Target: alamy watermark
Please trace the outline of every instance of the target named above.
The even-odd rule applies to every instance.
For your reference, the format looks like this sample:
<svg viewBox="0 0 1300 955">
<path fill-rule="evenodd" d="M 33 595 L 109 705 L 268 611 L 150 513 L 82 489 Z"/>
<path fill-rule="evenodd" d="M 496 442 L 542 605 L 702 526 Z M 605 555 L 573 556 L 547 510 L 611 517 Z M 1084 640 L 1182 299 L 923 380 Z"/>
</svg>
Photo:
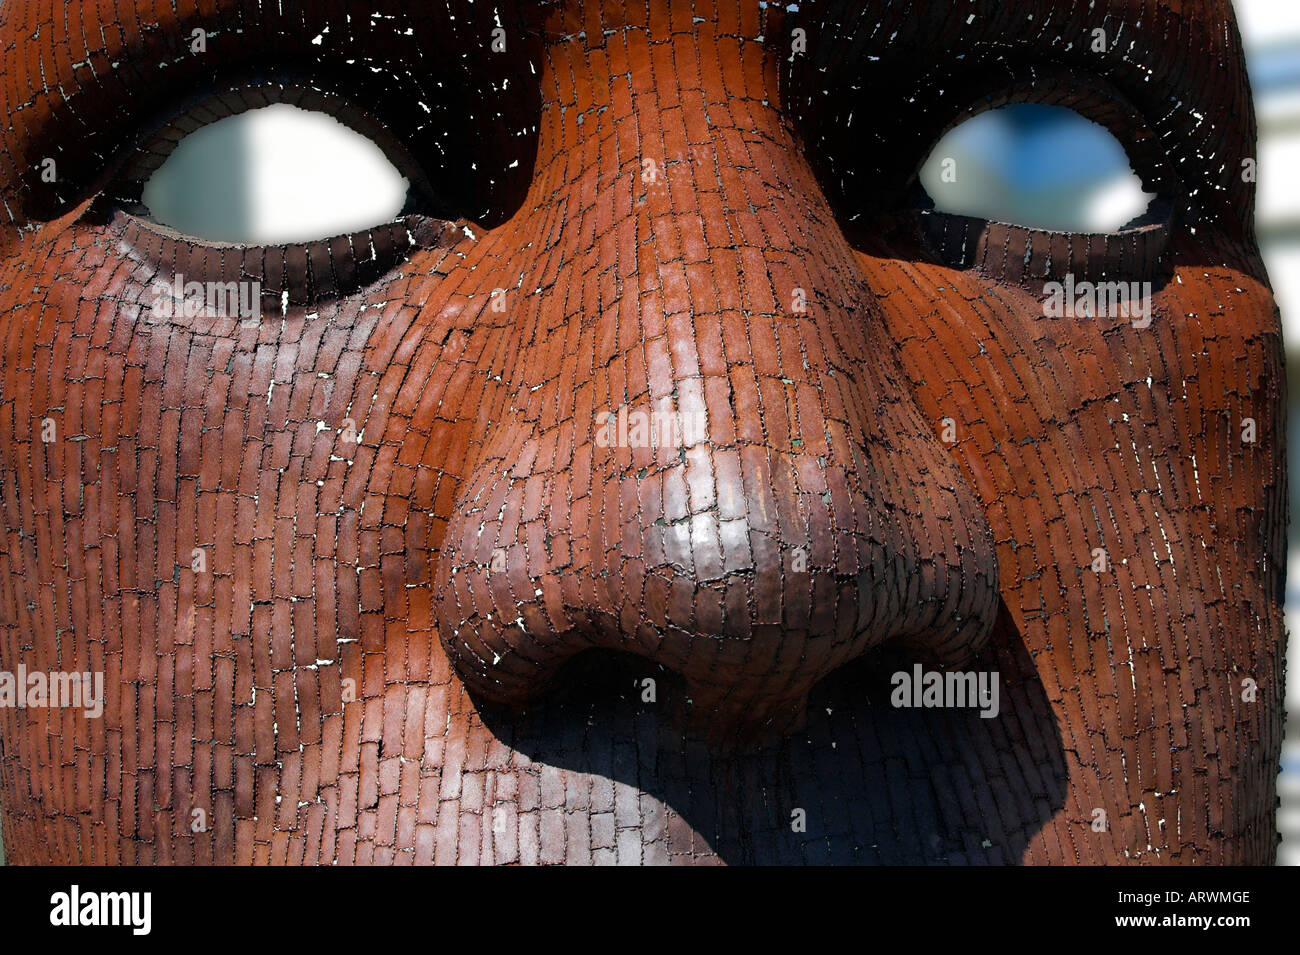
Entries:
<svg viewBox="0 0 1300 955">
<path fill-rule="evenodd" d="M 1044 285 L 1044 316 L 1050 318 L 1089 318 L 1120 317 L 1129 319 L 1133 327 L 1141 329 L 1150 326 L 1152 319 L 1152 282 L 1076 282 L 1074 274 L 1065 274 L 1063 282 L 1049 282 Z"/>
<path fill-rule="evenodd" d="M 81 708 L 87 718 L 100 718 L 104 707 L 104 675 L 102 671 L 69 672 L 55 671 L 28 671 L 24 664 L 20 664 L 16 672 L 0 671 L 0 708 Z"/>
<path fill-rule="evenodd" d="M 891 683 L 894 688 L 890 703 L 896 708 L 979 708 L 981 718 L 996 718 L 999 712 L 999 673 L 995 671 L 926 671 L 918 662 L 911 671 L 898 671 L 891 676 Z"/>
<path fill-rule="evenodd" d="M 691 447 L 707 439 L 707 415 L 703 412 L 683 412 L 671 410 L 631 410 L 625 405 L 614 411 L 600 411 L 595 416 L 595 442 L 598 447 L 659 448 L 680 448 Z"/>
<path fill-rule="evenodd" d="M 147 304 L 151 315 L 158 319 L 190 319 L 202 316 L 239 319 L 246 324 L 256 323 L 262 318 L 261 305 L 262 287 L 260 281 L 202 282 L 185 280 L 183 275 L 176 273 L 170 282 L 165 279 L 154 280 Z"/>
<path fill-rule="evenodd" d="M 76 884 L 72 884 L 68 891 L 53 893 L 50 898 L 51 909 L 49 919 L 51 925 L 57 927 L 71 927 L 88 926 L 95 927 L 116 926 L 130 928 L 134 936 L 150 935 L 151 929 L 152 892 L 148 891 L 105 891 L 83 890 Z"/>
</svg>

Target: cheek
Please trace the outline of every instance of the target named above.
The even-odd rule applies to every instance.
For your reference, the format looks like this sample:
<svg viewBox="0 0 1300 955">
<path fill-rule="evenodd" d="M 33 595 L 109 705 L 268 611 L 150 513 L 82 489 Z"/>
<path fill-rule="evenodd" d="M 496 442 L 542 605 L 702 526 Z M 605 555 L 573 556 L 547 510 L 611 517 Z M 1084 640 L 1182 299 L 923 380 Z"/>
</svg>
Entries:
<svg viewBox="0 0 1300 955">
<path fill-rule="evenodd" d="M 1114 692 L 1115 658 L 1137 644 L 1149 649 L 1148 663 L 1178 668 L 1176 688 L 1152 687 L 1140 699 L 1120 701 L 1140 709 L 1166 699 L 1192 700 L 1204 684 L 1222 683 L 1209 698 L 1236 706 L 1226 684 L 1232 665 L 1260 680 L 1276 672 L 1281 625 L 1278 607 L 1285 485 L 1282 352 L 1277 318 L 1268 289 L 1240 271 L 1179 266 L 1169 283 L 1155 289 L 1149 324 L 1123 318 L 1045 317 L 1042 300 L 1019 288 L 990 285 L 975 274 L 874 258 L 865 262 L 873 286 L 909 292 L 880 297 L 907 376 L 925 416 L 954 421 L 954 453 L 982 499 L 997 540 L 1002 599 L 1039 660 L 1044 679 L 1085 683 L 1102 697 Z M 1136 677 L 1162 683 L 1174 670 L 1158 668 Z M 1224 669 L 1209 673 L 1198 660 L 1219 659 Z M 1247 720 L 1262 718 L 1261 709 L 1234 715 Z"/>
<path fill-rule="evenodd" d="M 485 347 L 461 328 L 475 322 L 473 296 L 457 289 L 435 260 L 391 277 L 358 295 L 244 322 L 183 300 L 170 310 L 151 310 L 150 297 L 161 272 L 118 257 L 111 241 L 90 230 L 72 230 L 0 268 L 0 367 L 3 371 L 0 460 L 10 490 L 2 504 L 14 573 L 33 581 L 34 606 L 23 625 L 51 639 L 37 642 L 36 655 L 58 655 L 56 632 L 75 624 L 105 634 L 117 648 L 153 631 L 161 646 L 193 647 L 200 656 L 231 654 L 268 673 L 342 659 L 360 643 L 382 644 L 387 620 L 411 617 L 413 626 L 429 629 L 427 583 L 430 551 L 437 547 L 439 501 L 446 508 L 473 434 L 459 416 L 489 408 L 487 374 L 465 374 L 466 354 Z M 338 667 L 313 695 L 325 714 L 338 707 Z M 265 660 L 255 659 L 247 634 L 266 633 Z M 58 597 L 71 587 L 78 595 L 71 605 Z"/>
<path fill-rule="evenodd" d="M 1240 506 L 1265 506 L 1280 476 L 1282 352 L 1277 315 L 1270 292 L 1259 281 L 1234 269 L 1179 268 L 1168 282 L 1158 283 L 1126 313 L 1094 318 L 1082 313 L 1054 317 L 1047 296 L 1023 288 L 986 283 L 975 274 L 918 264 L 871 260 L 872 283 L 911 293 L 882 296 L 886 324 L 899 348 L 906 374 L 927 415 L 952 419 L 959 436 L 953 450 L 978 473 L 976 483 L 989 508 L 997 509 L 1006 488 L 1082 493 L 1096 487 L 1156 494 L 1165 506 L 1208 508 L 1227 518 Z M 1034 449 L 1043 444 L 1057 447 L 1063 459 L 1031 466 Z"/>
</svg>

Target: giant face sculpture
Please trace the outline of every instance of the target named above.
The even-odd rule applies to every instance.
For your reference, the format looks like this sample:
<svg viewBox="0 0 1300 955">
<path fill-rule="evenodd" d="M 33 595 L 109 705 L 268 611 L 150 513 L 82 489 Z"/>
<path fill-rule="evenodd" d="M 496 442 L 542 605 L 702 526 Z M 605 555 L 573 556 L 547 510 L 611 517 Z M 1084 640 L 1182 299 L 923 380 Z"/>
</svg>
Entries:
<svg viewBox="0 0 1300 955">
<path fill-rule="evenodd" d="M 0 55 L 6 123 L 0 155 L 0 667 L 104 674 L 104 714 L 51 706 L 0 709 L 5 846 L 17 862 L 1269 862 L 1275 849 L 1274 784 L 1280 746 L 1284 463 L 1279 325 L 1251 230 L 1253 126 L 1236 33 L 1227 2 L 896 2 L 764 4 L 557 2 L 488 10 L 482 4 L 161 2 L 4 5 Z M 181 236 L 142 215 L 140 184 L 189 128 L 276 100 L 328 111 L 375 138 L 413 180 L 416 198 L 396 224 L 297 246 L 237 246 Z M 973 112 L 1016 100 L 1066 105 L 1112 130 L 1159 201 L 1151 220 L 1106 237 L 1040 232 L 915 209 L 910 184 L 939 134 Z M 1044 284 L 1066 277 L 1153 283 L 1152 319 L 1044 315 Z M 893 673 L 919 666 L 997 678 L 997 711 L 899 706 Z M 261 317 L 158 309 L 156 283 L 173 277 L 258 288 Z"/>
</svg>

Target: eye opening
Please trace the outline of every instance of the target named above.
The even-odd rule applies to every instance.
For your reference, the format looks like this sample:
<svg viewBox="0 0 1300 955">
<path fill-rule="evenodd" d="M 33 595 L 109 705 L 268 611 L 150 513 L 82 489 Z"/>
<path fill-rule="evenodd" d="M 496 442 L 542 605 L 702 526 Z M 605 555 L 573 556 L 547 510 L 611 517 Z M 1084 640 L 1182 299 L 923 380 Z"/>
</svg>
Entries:
<svg viewBox="0 0 1300 955">
<path fill-rule="evenodd" d="M 807 158 L 847 240 L 858 249 L 905 256 L 926 254 L 917 244 L 916 218 L 931 205 L 918 180 L 920 170 L 944 134 L 972 115 L 1013 103 L 1036 103 L 1066 107 L 1105 128 L 1126 147 L 1130 165 L 1148 191 L 1167 204 L 1173 221 L 1193 223 L 1199 211 L 1195 190 L 1186 188 L 1177 171 L 1193 166 L 1175 164 L 1165 113 L 1144 112 L 1164 105 L 1149 98 L 1159 90 L 1136 88 L 1132 100 L 1124 89 L 1086 68 L 1032 58 L 1023 50 L 988 45 L 958 57 L 933 61 L 915 57 L 864 58 L 848 51 L 824 69 L 793 69 L 786 81 L 789 91 L 787 106 Z M 1158 204 L 1151 212 L 1158 216 L 1164 209 Z M 839 95 L 826 96 L 832 85 Z"/>
<path fill-rule="evenodd" d="M 467 222 L 435 191 L 419 165 L 389 129 L 344 99 L 330 93 L 277 83 L 260 82 L 227 88 L 225 92 L 193 100 L 150 133 L 120 163 L 86 215 L 118 234 L 131 257 L 156 271 L 160 280 L 208 283 L 253 283 L 263 304 L 258 314 L 280 314 L 286 306 L 306 305 L 352 293 L 379 280 L 401 264 L 416 249 L 450 248 L 471 234 Z M 223 121 L 275 106 L 296 107 L 300 114 L 328 117 L 348 130 L 344 135 L 374 150 L 408 186 L 402 206 L 366 224 L 340 222 L 289 242 L 285 235 L 267 237 L 203 234 L 201 229 L 184 230 L 153 215 L 145 200 L 146 184 L 190 135 Z"/>
<path fill-rule="evenodd" d="M 1143 180 L 1133 171 L 1127 150 L 1106 128 L 1067 107 L 1028 102 L 1003 105 L 963 118 L 942 136 L 919 171 L 917 182 L 934 211 L 1045 231 L 1090 234 L 1115 234 L 1146 221 L 1158 194 L 1145 191 Z"/>
<path fill-rule="evenodd" d="M 1057 278 L 1067 273 L 1092 278 L 1137 272 L 1154 279 L 1163 273 L 1167 242 L 1187 196 L 1179 178 L 1174 174 L 1159 141 L 1141 113 L 1104 80 L 1065 73 L 1043 75 L 1032 71 L 998 87 L 1000 91 L 976 100 L 935 133 L 932 145 L 922 156 L 909 183 L 903 222 L 930 255 L 953 268 L 978 270 L 1002 281 L 1018 282 Z M 1127 164 L 1129 189 L 1137 183 L 1149 199 L 1145 210 L 1109 228 L 1043 228 L 1040 221 L 1028 225 L 993 217 L 965 215 L 937 208 L 921 179 L 926 166 L 948 134 L 979 115 L 1009 106 L 1061 107 L 1080 122 L 1094 128 L 1094 142 L 1113 140 L 1115 166 Z"/>
<path fill-rule="evenodd" d="M 415 159 L 384 125 L 336 94 L 271 82 L 236 86 L 186 105 L 133 150 L 101 195 L 101 200 L 199 242 L 253 244 L 319 241 L 416 212 L 451 221 L 457 216 L 449 203 L 439 196 Z M 337 227 L 330 228 L 329 216 L 316 216 L 320 225 L 294 230 L 292 220 L 272 221 L 262 214 L 262 227 L 247 222 L 232 225 L 211 212 L 221 204 L 252 206 L 260 194 L 276 199 L 267 182 L 277 176 L 293 176 L 294 167 L 346 174 L 337 154 L 347 154 L 354 169 L 389 179 L 388 209 L 369 222 L 339 218 Z M 225 158 L 228 167 L 218 170 L 228 190 L 244 194 L 215 196 L 209 181 L 201 185 L 183 180 L 185 171 L 202 173 L 205 160 Z M 149 203 L 167 199 L 167 179 L 189 193 L 160 215 Z M 406 198 L 394 209 L 391 178 L 384 167 L 406 179 Z M 314 155 L 295 140 L 315 138 L 336 144 Z M 334 207 L 343 187 L 320 197 Z M 179 210 L 183 221 L 170 221 L 167 213 Z M 205 216 L 217 225 L 204 229 Z"/>
<path fill-rule="evenodd" d="M 141 186 L 141 202 L 150 220 L 203 240 L 248 244 L 305 243 L 395 220 L 408 206 L 409 182 L 374 143 L 322 112 L 309 112 L 284 104 L 272 104 L 223 118 L 187 134 Z"/>
</svg>

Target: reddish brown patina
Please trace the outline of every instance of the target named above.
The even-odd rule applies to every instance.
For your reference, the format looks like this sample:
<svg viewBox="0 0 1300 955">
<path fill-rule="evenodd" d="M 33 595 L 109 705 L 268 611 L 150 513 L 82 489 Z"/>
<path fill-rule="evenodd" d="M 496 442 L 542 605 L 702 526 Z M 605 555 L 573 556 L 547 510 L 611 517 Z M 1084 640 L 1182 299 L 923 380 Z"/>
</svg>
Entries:
<svg viewBox="0 0 1300 955">
<path fill-rule="evenodd" d="M 5 847 L 20 862 L 795 862 L 1264 863 L 1272 860 L 1280 730 L 1284 498 L 1283 387 L 1279 326 L 1251 226 L 1254 129 L 1237 36 L 1227 0 L 922 0 L 777 4 L 572 2 L 512 3 L 120 2 L 7 2 L 0 10 L 0 101 L 0 669 L 104 673 L 103 717 L 62 706 L 0 709 Z M 188 129 L 275 100 L 331 111 L 381 143 L 416 184 L 421 202 L 396 224 L 301 246 L 227 247 L 177 235 L 141 216 L 140 183 Z M 973 112 L 1015 100 L 1063 104 L 1111 128 L 1160 202 L 1152 222 L 1111 236 L 1052 234 L 920 211 L 911 202 L 917 168 L 942 132 Z M 1064 275 L 1154 283 L 1153 320 L 1044 316 L 1043 285 Z M 892 706 L 891 674 L 917 665 L 997 676 L 998 712 Z M 260 282 L 262 317 L 158 313 L 149 291 L 177 274 L 199 282 Z M 643 446 L 629 431 L 651 416 L 701 431 Z"/>
</svg>

